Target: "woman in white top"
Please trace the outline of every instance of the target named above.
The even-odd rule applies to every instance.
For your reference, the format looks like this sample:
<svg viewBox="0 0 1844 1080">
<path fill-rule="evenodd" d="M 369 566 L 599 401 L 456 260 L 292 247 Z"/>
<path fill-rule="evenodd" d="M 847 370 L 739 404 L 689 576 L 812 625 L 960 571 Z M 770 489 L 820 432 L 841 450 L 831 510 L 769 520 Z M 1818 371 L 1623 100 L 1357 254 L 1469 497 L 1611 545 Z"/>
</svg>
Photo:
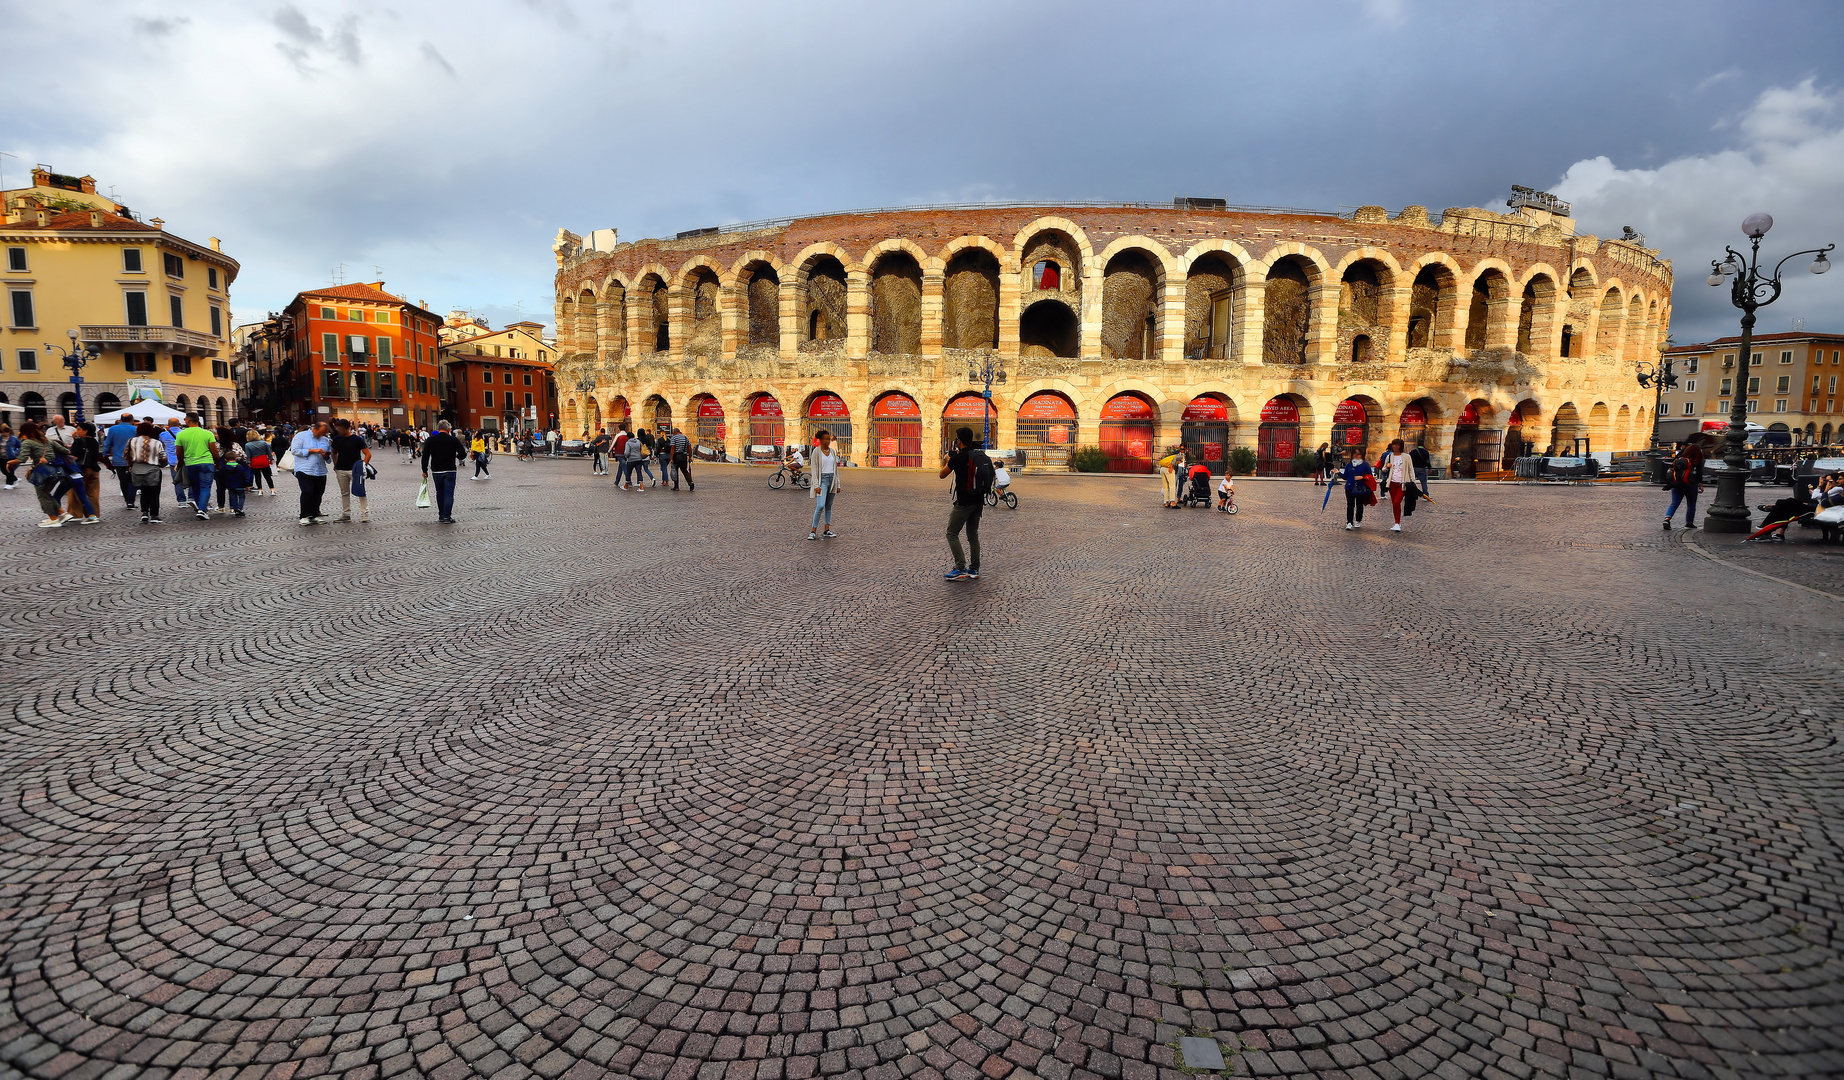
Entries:
<svg viewBox="0 0 1844 1080">
<path fill-rule="evenodd" d="M 1402 531 L 1403 504 L 1405 497 L 1409 499 L 1409 514 L 1414 512 L 1414 500 L 1418 492 L 1412 457 L 1405 450 L 1404 439 L 1395 439 L 1390 443 L 1387 458 L 1386 473 L 1392 510 L 1395 521 L 1390 531 Z"/>
<path fill-rule="evenodd" d="M 820 430 L 816 435 L 817 442 L 810 458 L 812 477 L 811 493 L 815 502 L 808 540 L 814 540 L 822 536 L 833 539 L 836 535 L 831 528 L 831 515 L 834 498 L 838 489 L 838 472 L 842 459 L 834 446 L 830 431 Z M 822 513 L 825 519 L 825 531 L 819 532 Z"/>
</svg>

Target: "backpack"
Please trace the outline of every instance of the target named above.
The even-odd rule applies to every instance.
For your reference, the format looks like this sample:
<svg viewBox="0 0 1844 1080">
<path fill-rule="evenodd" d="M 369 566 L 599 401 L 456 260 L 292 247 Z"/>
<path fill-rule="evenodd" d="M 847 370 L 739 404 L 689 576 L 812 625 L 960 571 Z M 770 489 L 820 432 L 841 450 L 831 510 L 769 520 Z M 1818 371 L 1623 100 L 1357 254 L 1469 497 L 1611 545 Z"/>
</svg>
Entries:
<svg viewBox="0 0 1844 1080">
<path fill-rule="evenodd" d="M 983 450 L 970 450 L 970 461 L 973 466 L 973 485 L 974 493 L 983 498 L 992 491 L 995 479 L 995 469 L 990 459 Z"/>
<path fill-rule="evenodd" d="M 1669 463 L 1667 469 L 1667 480 L 1663 490 L 1672 490 L 1678 487 L 1688 486 L 1691 482 L 1694 471 L 1691 461 L 1686 457 L 1680 456 L 1672 459 Z"/>
</svg>

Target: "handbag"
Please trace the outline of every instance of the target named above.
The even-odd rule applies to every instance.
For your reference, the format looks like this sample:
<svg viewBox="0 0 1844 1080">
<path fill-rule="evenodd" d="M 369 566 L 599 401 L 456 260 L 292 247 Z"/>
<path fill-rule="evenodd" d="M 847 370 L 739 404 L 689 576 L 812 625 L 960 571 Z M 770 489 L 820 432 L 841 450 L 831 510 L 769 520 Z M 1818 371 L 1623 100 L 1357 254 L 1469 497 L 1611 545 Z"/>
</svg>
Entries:
<svg viewBox="0 0 1844 1080">
<path fill-rule="evenodd" d="M 284 451 L 279 463 L 279 468 L 283 470 L 292 472 L 295 467 L 295 459 L 291 449 Z"/>
<path fill-rule="evenodd" d="M 271 463 L 271 459 L 269 455 L 263 454 L 258 454 L 250 460 L 250 464 L 253 468 L 258 469 L 268 468 Z"/>
<path fill-rule="evenodd" d="M 426 477 L 422 481 L 415 502 L 415 506 L 419 508 L 428 508 L 431 504 L 428 480 Z"/>
<path fill-rule="evenodd" d="M 367 461 L 364 465 L 365 480 L 375 479 L 378 474 L 376 468 Z"/>
</svg>

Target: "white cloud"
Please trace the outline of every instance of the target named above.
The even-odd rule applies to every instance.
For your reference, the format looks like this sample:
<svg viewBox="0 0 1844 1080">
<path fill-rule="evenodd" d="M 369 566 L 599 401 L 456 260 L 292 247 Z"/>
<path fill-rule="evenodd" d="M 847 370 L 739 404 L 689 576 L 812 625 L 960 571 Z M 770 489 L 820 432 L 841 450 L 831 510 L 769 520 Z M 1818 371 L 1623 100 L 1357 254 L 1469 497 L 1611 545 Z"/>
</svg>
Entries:
<svg viewBox="0 0 1844 1080">
<path fill-rule="evenodd" d="M 1675 264 L 1676 279 L 1672 336 L 1681 343 L 1737 333 L 1739 313 L 1728 303 L 1727 292 L 1704 285 L 1710 260 L 1721 257 L 1725 245 L 1741 246 L 1740 220 L 1757 210 L 1773 214 L 1776 224 L 1762 248 L 1774 263 L 1792 251 L 1844 240 L 1844 202 L 1838 198 L 1844 176 L 1844 92 L 1806 80 L 1796 85 L 1767 89 L 1746 110 L 1716 126 L 1736 133 L 1739 143 L 1728 150 L 1676 158 L 1652 169 L 1622 169 L 1606 155 L 1576 162 L 1553 191 L 1572 203 L 1581 231 L 1614 237 L 1630 224 Z M 1806 271 L 1810 257 L 1788 263 L 1784 297 L 1760 315 L 1759 332 L 1786 331 L 1792 318 L 1804 318 L 1810 331 L 1844 332 L 1844 273 L 1815 278 Z"/>
</svg>

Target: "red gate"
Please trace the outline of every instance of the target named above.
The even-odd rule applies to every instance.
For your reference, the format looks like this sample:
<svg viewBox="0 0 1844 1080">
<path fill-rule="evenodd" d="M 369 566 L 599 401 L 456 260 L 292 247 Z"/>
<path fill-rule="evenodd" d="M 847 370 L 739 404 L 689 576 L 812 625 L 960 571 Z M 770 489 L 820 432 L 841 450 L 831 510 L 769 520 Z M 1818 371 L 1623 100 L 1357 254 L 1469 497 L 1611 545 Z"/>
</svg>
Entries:
<svg viewBox="0 0 1844 1080">
<path fill-rule="evenodd" d="M 1156 433 L 1156 414 L 1151 404 L 1144 399 L 1131 394 L 1120 394 L 1109 400 L 1100 414 L 1100 446 L 1108 460 L 1107 471 L 1122 473 L 1149 473 L 1153 471 Z"/>
<path fill-rule="evenodd" d="M 1299 448 L 1300 425 L 1298 407 L 1291 399 L 1278 397 L 1269 401 L 1263 408 L 1257 442 L 1257 476 L 1294 476 L 1294 457 Z"/>
<path fill-rule="evenodd" d="M 920 409 L 913 398 L 899 392 L 893 392 L 879 399 L 873 407 L 870 434 L 869 463 L 879 467 L 902 467 L 919 468 L 922 464 L 922 426 Z"/>
</svg>

